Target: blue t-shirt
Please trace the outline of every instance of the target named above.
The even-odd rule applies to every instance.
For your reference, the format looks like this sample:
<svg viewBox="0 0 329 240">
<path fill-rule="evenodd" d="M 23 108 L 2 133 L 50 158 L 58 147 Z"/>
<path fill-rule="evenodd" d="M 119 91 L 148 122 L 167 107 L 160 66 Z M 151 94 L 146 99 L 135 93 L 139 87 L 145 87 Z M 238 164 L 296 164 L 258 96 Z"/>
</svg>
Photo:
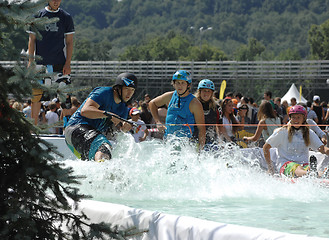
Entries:
<svg viewBox="0 0 329 240">
<path fill-rule="evenodd" d="M 194 115 L 190 112 L 189 107 L 190 102 L 195 98 L 192 94 L 187 95 L 189 96 L 184 97 L 180 97 L 180 106 L 178 106 L 179 98 L 177 91 L 175 91 L 168 106 L 166 121 L 167 126 L 166 124 L 167 129 L 166 130 L 165 135 L 172 134 L 173 134 L 179 137 L 192 137 L 194 130 L 194 126 L 183 126 L 183 124 L 195 124 L 195 120 Z M 169 125 L 171 124 L 178 124 L 176 125 Z"/>
<path fill-rule="evenodd" d="M 65 41 L 65 35 L 69 34 L 73 34 L 75 32 L 74 27 L 73 20 L 70 14 L 59 8 L 56 12 L 48 11 L 47 7 L 39 11 L 40 12 L 34 17 L 39 18 L 45 17 L 52 18 L 59 18 L 59 21 L 54 23 L 46 24 L 44 30 L 40 30 L 41 36 L 42 34 L 42 39 L 36 41 L 36 50 L 35 54 L 41 56 L 42 60 L 38 61 L 38 64 L 47 65 L 64 65 L 66 60 Z M 36 34 L 30 30 L 26 32 Z"/>
<path fill-rule="evenodd" d="M 102 132 L 108 129 L 111 124 L 108 118 L 91 119 L 81 116 L 81 110 L 85 103 L 88 98 L 91 99 L 101 106 L 98 109 L 114 113 L 123 118 L 127 120 L 128 114 L 128 109 L 125 103 L 121 101 L 118 105 L 114 100 L 113 91 L 113 87 L 97 87 L 90 93 L 88 97 L 81 105 L 77 110 L 70 118 L 66 126 L 81 124 L 85 124 L 89 125 Z"/>
</svg>

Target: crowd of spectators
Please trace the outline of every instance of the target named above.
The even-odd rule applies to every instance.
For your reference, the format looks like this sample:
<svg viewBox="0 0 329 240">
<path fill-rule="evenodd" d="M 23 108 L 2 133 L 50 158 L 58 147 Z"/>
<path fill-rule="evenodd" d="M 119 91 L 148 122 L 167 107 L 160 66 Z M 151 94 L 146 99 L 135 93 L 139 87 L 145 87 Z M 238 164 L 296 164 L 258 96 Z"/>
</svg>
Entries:
<svg viewBox="0 0 329 240">
<path fill-rule="evenodd" d="M 75 96 L 67 96 L 66 102 L 60 102 L 58 98 L 55 98 L 50 101 L 43 101 L 41 107 L 38 124 L 49 124 L 48 132 L 54 134 L 63 134 L 63 127 L 59 126 L 58 121 L 66 121 L 65 118 L 70 116 L 77 110 L 81 103 Z M 237 91 L 237 93 L 229 92 L 224 97 L 232 99 L 234 115 L 241 123 L 241 117 L 238 112 L 245 111 L 244 118 L 245 129 L 248 130 L 248 126 L 249 124 L 251 129 L 255 130 L 255 126 L 259 121 L 257 115 L 259 111 L 259 106 L 252 97 L 245 96 Z M 158 132 L 155 127 L 155 123 L 149 109 L 148 105 L 152 98 L 149 94 L 145 94 L 143 99 L 134 100 L 127 104 L 129 108 L 135 108 L 139 110 L 140 119 L 145 125 L 149 131 L 148 137 L 162 138 L 163 134 Z M 329 118 L 328 103 L 325 101 L 320 101 L 320 96 L 316 95 L 313 98 L 313 102 L 309 101 L 305 105 L 308 113 L 307 118 L 311 119 L 319 125 L 323 130 L 329 123 Z M 270 102 L 273 108 L 275 113 L 280 119 L 282 125 L 287 123 L 289 108 L 299 103 L 296 98 L 291 98 L 289 102 L 285 101 L 281 102 L 281 98 L 277 97 L 273 98 L 271 91 L 266 91 L 264 94 L 263 99 Z M 15 109 L 23 113 L 26 118 L 31 118 L 31 99 L 26 100 L 24 103 L 19 102 L 13 99 L 9 99 L 10 105 Z M 161 121 L 164 125 L 167 112 L 167 106 L 161 106 L 158 110 Z M 215 90 L 214 96 L 218 105 L 221 106 L 224 100 L 219 99 L 219 93 Z"/>
</svg>

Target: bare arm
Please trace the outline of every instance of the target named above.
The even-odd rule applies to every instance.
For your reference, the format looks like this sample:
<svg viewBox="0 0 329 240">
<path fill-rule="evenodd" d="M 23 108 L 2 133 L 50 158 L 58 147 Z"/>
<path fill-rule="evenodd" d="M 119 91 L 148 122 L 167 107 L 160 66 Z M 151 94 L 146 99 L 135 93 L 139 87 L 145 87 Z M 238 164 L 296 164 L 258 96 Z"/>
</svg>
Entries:
<svg viewBox="0 0 329 240">
<path fill-rule="evenodd" d="M 100 105 L 93 100 L 89 98 L 88 98 L 85 103 L 81 110 L 81 115 L 87 118 L 91 119 L 106 118 L 107 116 L 103 114 L 104 110 L 99 110 Z M 120 123 L 122 121 L 114 117 L 112 117 L 111 121 L 116 125 Z M 117 114 L 111 113 L 115 115 Z M 125 124 L 125 123 L 126 122 L 122 123 Z"/>
<path fill-rule="evenodd" d="M 34 60 L 35 48 L 36 36 L 34 34 L 30 33 L 29 36 L 28 49 L 29 59 L 28 68 Z"/>
<path fill-rule="evenodd" d="M 204 113 L 202 105 L 198 99 L 194 98 L 191 102 L 189 106 L 191 113 L 195 114 L 194 115 L 195 121 L 197 125 L 199 131 L 198 132 L 199 149 L 203 149 L 203 148 L 205 144 L 205 141 L 206 131 L 204 123 L 205 125 Z"/>
<path fill-rule="evenodd" d="M 153 118 L 156 124 L 159 124 L 158 129 L 163 131 L 165 128 L 166 127 L 162 125 L 160 119 L 158 112 L 158 108 L 163 105 L 169 105 L 169 103 L 173 94 L 173 90 L 172 92 L 168 92 L 153 99 L 149 102 L 149 108 Z"/>
<path fill-rule="evenodd" d="M 149 134 L 149 132 L 147 128 L 144 130 L 144 134 L 142 138 L 141 136 L 140 140 L 139 138 L 140 142 L 145 141 L 147 137 Z"/>
<path fill-rule="evenodd" d="M 267 143 L 265 143 L 263 147 L 264 155 L 266 162 L 268 166 L 268 172 L 273 175 L 275 173 L 273 165 L 271 159 L 270 153 L 271 145 Z"/>
<path fill-rule="evenodd" d="M 324 118 L 325 123 L 329 118 L 329 112 L 328 109 L 325 117 Z"/>
<path fill-rule="evenodd" d="M 66 46 L 66 61 L 63 67 L 63 73 L 64 75 L 72 73 L 71 72 L 71 62 L 73 51 L 73 35 L 75 34 L 68 34 L 65 36 Z"/>
<path fill-rule="evenodd" d="M 261 120 L 258 124 L 255 134 L 251 137 L 244 137 L 243 139 L 247 141 L 257 141 L 260 137 L 263 130 L 267 127 L 265 121 L 266 120 Z"/>
</svg>

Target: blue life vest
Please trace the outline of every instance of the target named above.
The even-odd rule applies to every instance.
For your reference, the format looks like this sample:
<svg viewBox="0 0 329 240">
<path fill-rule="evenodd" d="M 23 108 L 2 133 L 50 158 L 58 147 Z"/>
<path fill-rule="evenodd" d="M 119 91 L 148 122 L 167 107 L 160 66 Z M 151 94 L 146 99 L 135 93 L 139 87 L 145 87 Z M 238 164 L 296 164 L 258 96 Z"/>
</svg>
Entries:
<svg viewBox="0 0 329 240">
<path fill-rule="evenodd" d="M 191 113 L 189 107 L 190 102 L 195 98 L 191 93 L 185 97 L 179 97 L 179 96 L 176 90 L 173 95 L 169 104 L 167 114 L 166 120 L 166 124 L 167 130 L 166 128 L 165 137 L 169 134 L 173 134 L 179 137 L 187 137 L 192 138 L 194 130 L 194 126 L 183 126 L 183 124 L 195 124 L 194 114 Z"/>
</svg>

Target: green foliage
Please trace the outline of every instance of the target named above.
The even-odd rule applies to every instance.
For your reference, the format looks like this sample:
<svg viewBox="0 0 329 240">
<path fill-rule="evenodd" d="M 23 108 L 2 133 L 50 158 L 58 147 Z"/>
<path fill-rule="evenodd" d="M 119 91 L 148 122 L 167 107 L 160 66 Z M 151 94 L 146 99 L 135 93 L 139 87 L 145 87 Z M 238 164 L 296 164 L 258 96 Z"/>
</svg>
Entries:
<svg viewBox="0 0 329 240">
<path fill-rule="evenodd" d="M 236 53 L 236 60 L 241 61 L 252 61 L 256 60 L 257 57 L 261 55 L 262 51 L 263 53 L 265 49 L 265 46 L 260 42 L 256 40 L 258 39 L 252 38 L 248 40 L 248 45 L 242 45 L 238 50 Z"/>
<path fill-rule="evenodd" d="M 170 32 L 165 36 L 159 36 L 154 38 L 139 46 L 130 46 L 126 49 L 124 53 L 120 55 L 120 60 L 129 60 L 133 61 L 142 60 L 156 60 L 160 61 L 167 60 L 193 60 L 197 61 L 216 60 L 226 60 L 227 58 L 224 52 L 217 48 L 209 46 L 208 44 L 203 44 L 201 47 L 192 45 L 191 40 L 189 36 L 184 34 L 177 34 L 174 32 Z"/>
<path fill-rule="evenodd" d="M 272 53 L 265 56 L 274 58 L 268 60 L 276 59 L 280 53 L 290 49 L 296 50 L 302 59 L 310 58 L 310 45 L 307 40 L 309 30 L 312 24 L 317 25 L 325 21 L 328 17 L 329 0 L 303 0 L 299 1 L 283 0 L 278 1 L 266 0 L 180 0 L 176 1 L 162 0 L 109 0 L 105 1 L 99 0 L 64 0 L 60 5 L 73 16 L 76 30 L 75 41 L 83 44 L 75 46 L 73 60 L 108 60 L 127 59 L 125 51 L 131 48 L 135 50 L 156 37 L 163 36 L 172 31 L 178 34 L 188 34 L 192 46 L 200 46 L 205 42 L 211 47 L 217 48 L 224 52 L 228 59 L 234 59 L 236 52 L 253 37 L 262 43 L 266 49 L 263 54 L 268 51 Z M 2 60 L 13 60 L 17 55 L 3 53 L 2 49 L 17 49 L 27 48 L 27 33 L 22 29 L 5 29 L 0 31 L 0 38 L 6 39 L 0 49 Z M 144 50 L 137 56 L 144 55 L 142 59 L 172 59 L 173 55 L 178 55 L 167 51 L 150 54 Z M 199 27 L 210 27 L 214 29 L 201 35 L 203 42 L 199 41 L 200 36 Z M 18 19 L 27 19 L 33 14 L 21 15 Z M 313 58 L 319 58 L 316 54 L 312 54 Z M 40 1 L 40 8 L 45 1 Z M 170 56 L 163 56 L 166 52 Z M 189 29 L 193 26 L 194 30 Z"/>
<path fill-rule="evenodd" d="M 125 231 L 119 231 L 117 227 L 105 223 L 95 224 L 90 224 L 86 215 L 72 213 L 73 208 L 81 200 L 88 197 L 80 193 L 77 187 L 82 177 L 74 175 L 73 169 L 66 167 L 61 163 L 55 160 L 53 155 L 61 155 L 53 146 L 40 138 L 38 134 L 38 129 L 31 124 L 21 113 L 10 107 L 7 98 L 10 92 L 18 101 L 31 96 L 32 87 L 40 87 L 36 81 L 44 76 L 32 67 L 28 69 L 23 65 L 18 64 L 12 69 L 6 69 L 0 65 L 0 191 L 1 195 L 0 202 L 0 239 L 6 240 L 17 239 L 106 239 L 112 238 L 123 239 L 129 235 L 138 233 L 137 229 L 129 229 Z M 9 4 L 8 2 L 0 2 L 0 18 L 5 27 L 9 28 L 8 24 L 15 24 L 19 27 L 35 24 L 33 20 L 16 19 L 17 16 L 24 16 L 25 10 L 29 11 L 34 5 L 26 2 Z M 11 47 L 10 49 L 2 49 L 3 53 L 15 52 L 20 51 Z M 4 45 L 5 38 L 0 38 L 0 44 Z"/>
<path fill-rule="evenodd" d="M 295 1 L 283 0 L 277 1 L 265 0 L 236 0 L 232 1 L 214 0 L 184 0 L 174 1 L 152 0 L 92 1 L 80 0 L 78 4 L 75 0 L 64 0 L 61 5 L 72 14 L 76 24 L 81 31 L 77 31 L 76 39 L 86 38 L 93 42 L 100 42 L 100 38 L 105 37 L 110 41 L 113 48 L 117 49 L 112 58 L 117 58 L 119 53 L 121 59 L 127 59 L 125 51 L 131 47 L 134 51 L 155 37 L 163 36 L 172 30 L 177 34 L 185 33 L 191 36 L 191 40 L 200 38 L 198 28 L 211 26 L 214 30 L 206 32 L 202 37 L 209 46 L 221 49 L 229 59 L 233 59 L 235 52 L 251 38 L 255 38 L 263 44 L 267 50 L 271 51 L 274 55 L 272 60 L 282 52 L 291 49 L 297 50 L 302 58 L 307 58 L 309 54 L 309 46 L 307 40 L 307 32 L 312 24 L 317 24 L 328 16 L 327 12 L 329 4 L 329 0 L 309 0 Z M 160 52 L 154 56 L 143 51 L 144 59 L 157 59 L 165 53 L 170 55 L 164 57 L 160 60 L 172 59 L 172 52 Z M 190 41 L 193 46 L 201 45 L 199 41 Z M 93 27 L 99 30 L 94 35 Z M 190 26 L 194 26 L 194 31 L 190 30 Z M 99 9 L 96 15 L 94 9 Z M 135 55 L 129 50 L 131 56 Z"/>
<path fill-rule="evenodd" d="M 314 59 L 327 60 L 329 59 L 329 19 L 322 24 L 320 25 L 312 25 L 310 30 L 309 31 L 309 35 L 308 39 L 309 43 L 310 43 L 312 56 Z"/>
<path fill-rule="evenodd" d="M 301 60 L 301 57 L 298 51 L 299 50 L 293 49 L 287 49 L 287 50 L 280 52 L 276 59 L 277 60 L 282 61 L 297 60 Z"/>
</svg>

